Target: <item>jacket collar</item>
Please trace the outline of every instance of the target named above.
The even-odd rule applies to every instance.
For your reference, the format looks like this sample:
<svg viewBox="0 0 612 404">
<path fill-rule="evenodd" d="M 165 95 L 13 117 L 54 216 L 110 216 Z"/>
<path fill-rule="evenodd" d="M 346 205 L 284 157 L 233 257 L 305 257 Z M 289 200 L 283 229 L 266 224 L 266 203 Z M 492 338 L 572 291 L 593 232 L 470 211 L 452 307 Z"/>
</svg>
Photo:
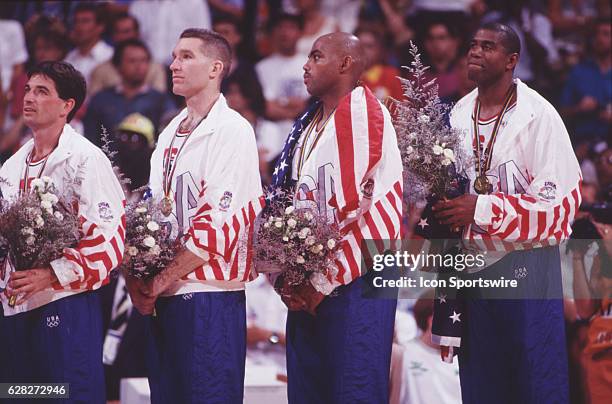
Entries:
<svg viewBox="0 0 612 404">
<path fill-rule="evenodd" d="M 193 133 L 192 137 L 198 137 L 198 135 L 202 136 L 214 133 L 221 122 L 221 118 L 223 117 L 223 112 L 229 108 L 226 101 L 225 97 L 220 93 L 218 98 L 214 104 L 209 112 L 207 117 L 202 122 L 200 127 Z M 185 117 L 187 116 L 187 108 L 184 108 L 181 112 L 179 119 L 177 121 L 177 128 Z"/>
<path fill-rule="evenodd" d="M 519 132 L 535 118 L 536 114 L 536 106 L 533 101 L 532 90 L 524 83 L 519 79 L 515 77 L 514 81 L 517 85 L 517 98 L 516 109 L 511 118 L 504 127 L 504 122 L 502 122 L 502 131 L 503 136 L 512 136 Z M 458 117 L 467 117 L 468 121 L 462 121 L 461 125 L 468 129 L 472 127 L 471 119 L 478 92 L 476 88 L 457 103 L 455 108 Z"/>
</svg>

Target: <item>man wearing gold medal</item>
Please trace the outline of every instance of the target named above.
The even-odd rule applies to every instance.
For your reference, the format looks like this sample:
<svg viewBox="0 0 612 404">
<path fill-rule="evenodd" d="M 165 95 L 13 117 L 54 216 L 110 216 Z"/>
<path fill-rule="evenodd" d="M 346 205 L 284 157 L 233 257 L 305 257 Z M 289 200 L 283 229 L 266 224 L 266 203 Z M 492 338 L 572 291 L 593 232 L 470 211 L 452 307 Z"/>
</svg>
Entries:
<svg viewBox="0 0 612 404">
<path fill-rule="evenodd" d="M 120 264 L 123 255 L 124 215 L 124 194 L 109 160 L 102 151 L 68 125 L 86 97 L 85 79 L 72 65 L 62 62 L 44 62 L 31 69 L 25 89 L 23 112 L 24 122 L 32 131 L 33 137 L 0 168 L 0 194 L 9 201 L 27 192 L 39 181 L 52 181 L 60 196 L 69 196 L 74 191 L 83 236 L 76 246 L 64 249 L 62 257 L 51 262 L 48 267 L 14 269 L 7 264 L 9 276 L 8 288 L 0 296 L 0 347 L 0 381 L 8 383 L 69 383 L 69 402 L 105 403 L 104 369 L 101 362 L 103 346 L 102 332 L 101 303 L 97 290 L 109 281 L 110 272 Z M 12 303 L 8 296 L 15 297 Z"/>
<path fill-rule="evenodd" d="M 463 403 L 568 403 L 568 382 L 563 313 L 559 248 L 557 244 L 569 237 L 573 220 L 581 201 L 580 190 L 581 173 L 563 122 L 554 107 L 536 92 L 512 76 L 520 55 L 520 41 L 511 27 L 497 23 L 482 25 L 473 37 L 468 54 L 468 77 L 477 83 L 477 89 L 458 101 L 451 113 L 451 125 L 466 134 L 466 146 L 474 151 L 475 163 L 472 172 L 469 193 L 449 201 L 442 201 L 433 206 L 437 217 L 443 223 L 455 228 L 463 228 L 463 246 L 486 253 L 486 267 L 469 270 L 465 278 L 515 279 L 519 282 L 516 290 L 501 292 L 515 300 L 503 300 L 487 291 L 475 288 L 467 291 L 464 312 L 457 313 L 453 320 L 462 322 L 462 337 L 451 342 L 442 335 L 433 335 L 434 342 L 458 348 Z"/>
<path fill-rule="evenodd" d="M 373 298 L 363 297 L 371 287 L 373 271 L 361 266 L 366 253 L 361 240 L 399 240 L 400 234 L 402 203 L 402 165 L 395 132 L 389 113 L 368 88 L 358 83 L 366 63 L 359 38 L 342 32 L 322 36 L 316 40 L 304 66 L 304 81 L 308 92 L 319 100 L 300 121 L 311 121 L 305 125 L 297 122 L 287 141 L 273 177 L 273 185 L 295 191 L 294 204 L 298 209 L 306 208 L 314 210 L 343 229 L 343 237 L 335 257 L 335 265 L 324 274 L 316 273 L 300 285 L 292 286 L 283 281 L 282 276 L 276 281 L 282 290 L 281 295 L 289 310 L 286 336 L 289 403 L 387 403 L 389 399 L 389 371 L 397 295 Z"/>
<path fill-rule="evenodd" d="M 128 287 L 135 306 L 143 314 L 157 313 L 150 320 L 151 341 L 147 351 L 152 403 L 189 402 L 242 402 L 246 345 L 245 283 L 253 277 L 251 257 L 252 223 L 261 208 L 260 197 L 262 193 L 258 168 L 258 156 L 254 133 L 249 123 L 235 111 L 229 108 L 220 90 L 221 81 L 230 69 L 231 51 L 226 39 L 213 32 L 200 29 L 187 29 L 182 34 L 173 52 L 172 72 L 173 92 L 186 98 L 186 106 L 161 133 L 151 160 L 150 186 L 153 198 L 166 218 L 166 224 L 184 245 L 174 260 L 163 272 L 147 283 L 128 278 Z"/>
</svg>

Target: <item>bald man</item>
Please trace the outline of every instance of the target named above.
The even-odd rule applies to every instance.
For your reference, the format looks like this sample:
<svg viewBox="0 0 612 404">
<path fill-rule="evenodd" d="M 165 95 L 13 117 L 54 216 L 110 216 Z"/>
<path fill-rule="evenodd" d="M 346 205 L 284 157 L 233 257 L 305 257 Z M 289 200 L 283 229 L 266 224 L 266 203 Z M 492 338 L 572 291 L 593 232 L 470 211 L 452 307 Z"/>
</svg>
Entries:
<svg viewBox="0 0 612 404">
<path fill-rule="evenodd" d="M 402 206 L 402 165 L 395 134 L 388 111 L 367 88 L 361 86 L 358 81 L 365 67 L 362 46 L 357 38 L 344 32 L 321 36 L 314 44 L 304 67 L 304 82 L 308 91 L 317 101 L 295 124 L 288 138 L 273 177 L 274 186 L 294 191 L 294 203 L 297 208 L 311 209 L 325 216 L 330 223 L 337 223 L 344 234 L 335 258 L 335 265 L 324 273 L 315 273 L 303 284 L 291 287 L 280 277 L 276 282 L 288 307 L 287 336 L 288 399 L 290 403 L 387 403 L 391 347 L 397 295 L 392 291 L 391 298 L 364 298 L 364 292 L 372 290 L 372 272 L 361 266 L 362 258 L 367 259 L 372 254 L 361 249 L 362 239 L 399 240 Z M 382 248 L 390 244 L 379 242 Z"/>
</svg>

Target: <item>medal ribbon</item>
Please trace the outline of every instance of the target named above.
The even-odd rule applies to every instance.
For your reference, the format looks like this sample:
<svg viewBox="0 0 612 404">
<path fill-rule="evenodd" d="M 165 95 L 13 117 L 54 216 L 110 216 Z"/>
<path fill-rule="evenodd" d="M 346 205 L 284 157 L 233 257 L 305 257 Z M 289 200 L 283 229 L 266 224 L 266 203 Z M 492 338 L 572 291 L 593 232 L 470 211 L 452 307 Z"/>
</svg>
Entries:
<svg viewBox="0 0 612 404">
<path fill-rule="evenodd" d="M 172 158 L 172 148 L 175 140 L 178 134 L 180 126 L 179 124 L 171 141 L 165 161 L 164 175 L 162 184 L 165 198 L 168 198 L 170 194 L 171 188 L 171 184 L 176 168 L 179 156 L 184 147 L 187 143 L 191 135 L 197 128 L 206 117 L 207 115 L 200 119 L 196 125 L 190 130 L 186 136 L 186 138 L 177 152 L 173 164 L 171 164 Z"/>
<path fill-rule="evenodd" d="M 31 161 L 33 157 L 33 149 L 28 155 L 26 159 L 26 164 L 24 176 L 23 180 L 23 184 L 20 188 L 19 197 L 24 195 L 28 192 L 29 186 L 28 188 L 29 166 L 31 165 Z M 36 178 L 40 178 L 42 175 L 46 166 L 48 159 L 51 153 L 49 153 L 45 158 L 42 166 Z"/>
<path fill-rule="evenodd" d="M 476 156 L 478 163 L 477 168 L 478 172 L 477 176 L 486 175 L 486 173 L 490 167 L 495 140 L 499 132 L 499 127 L 503 117 L 509 108 L 517 87 L 514 83 L 507 92 L 502 108 L 495 121 L 491 137 L 484 152 L 484 168 L 482 164 L 481 153 L 481 146 L 479 136 L 478 122 L 481 105 L 479 99 L 476 100 L 473 116 L 473 129 L 475 137 L 476 147 Z"/>
<path fill-rule="evenodd" d="M 302 145 L 298 162 L 298 178 L 300 178 L 303 166 L 308 159 L 312 153 L 323 133 L 326 126 L 331 119 L 335 115 L 335 110 L 331 113 L 323 123 L 321 128 L 317 131 L 316 127 L 321 119 L 323 114 L 322 106 L 320 110 L 317 114 L 309 126 L 305 135 L 304 141 Z M 307 153 L 305 152 L 307 145 L 309 139 L 313 131 L 317 134 L 312 144 Z"/>
</svg>

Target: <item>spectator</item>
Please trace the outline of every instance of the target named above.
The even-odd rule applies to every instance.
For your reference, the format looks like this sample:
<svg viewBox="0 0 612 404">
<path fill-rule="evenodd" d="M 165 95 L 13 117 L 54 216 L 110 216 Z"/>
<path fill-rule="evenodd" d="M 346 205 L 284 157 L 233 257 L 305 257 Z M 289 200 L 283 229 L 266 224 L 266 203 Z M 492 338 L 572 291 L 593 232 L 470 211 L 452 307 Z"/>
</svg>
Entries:
<svg viewBox="0 0 612 404">
<path fill-rule="evenodd" d="M 298 41 L 297 46 L 297 52 L 304 57 L 307 57 L 316 39 L 323 35 L 338 31 L 338 23 L 332 16 L 324 15 L 321 11 L 321 0 L 296 0 L 296 7 L 303 20 L 303 28 L 302 35 Z"/>
<path fill-rule="evenodd" d="M 73 20 L 73 26 L 70 36 L 76 48 L 69 52 L 65 61 L 71 64 L 82 73 L 88 84 L 89 82 L 91 73 L 95 67 L 111 58 L 113 54 L 113 49 L 100 38 L 105 29 L 105 25 L 102 17 L 101 10 L 98 6 L 90 3 L 82 3 L 75 8 Z"/>
<path fill-rule="evenodd" d="M 607 403 L 612 395 L 612 259 L 612 224 L 599 222 L 592 220 L 590 224 L 596 240 L 585 249 L 573 248 L 573 258 L 574 280 L 573 285 L 576 309 L 579 317 L 589 321 L 586 342 L 582 355 L 589 400 L 591 404 Z M 589 266 L 591 271 L 586 271 Z"/>
<path fill-rule="evenodd" d="M 24 65 L 28 58 L 23 29 L 20 23 L 17 21 L 6 19 L 0 13 L 0 83 L 2 92 L 9 97 L 8 92 L 13 78 L 19 76 L 24 70 Z"/>
<path fill-rule="evenodd" d="M 110 60 L 99 65 L 92 71 L 90 83 L 88 87 L 88 93 L 92 95 L 103 89 L 116 86 L 120 84 L 121 80 L 119 73 L 113 63 Z M 116 16 L 111 25 L 111 36 L 112 42 L 116 45 L 127 40 L 140 38 L 139 24 L 136 18 L 126 13 L 123 13 Z M 149 85 L 154 89 L 164 94 L 167 90 L 167 77 L 166 72 L 163 66 L 155 62 L 151 62 L 145 81 Z"/>
<path fill-rule="evenodd" d="M 176 44 L 176 40 L 185 29 L 194 27 L 206 29 L 211 29 L 211 16 L 207 1 L 198 0 L 175 0 L 171 1 L 161 0 L 134 0 L 129 7 L 129 13 L 138 19 L 142 38 L 152 52 L 152 60 L 164 66 L 169 66 L 172 61 L 172 51 Z"/>
<path fill-rule="evenodd" d="M 132 113 L 123 119 L 116 129 L 117 164 L 123 175 L 131 182 L 127 184 L 128 192 L 128 200 L 131 199 L 139 200 L 141 195 L 134 192 L 148 183 L 150 168 L 150 158 L 155 145 L 155 129 L 151 120 L 139 113 Z"/>
<path fill-rule="evenodd" d="M 261 274 L 258 278 L 246 285 L 247 304 L 247 354 L 246 365 L 272 366 L 276 368 L 277 375 L 286 375 L 285 340 L 285 328 L 287 309 L 276 292 L 265 274 Z"/>
<path fill-rule="evenodd" d="M 373 29 L 361 28 L 354 33 L 360 40 L 367 59 L 368 66 L 362 77 L 362 81 L 370 88 L 377 98 L 384 102 L 387 97 L 398 99 L 402 98 L 403 92 L 398 77 L 400 73 L 398 69 L 385 63 L 386 51 L 386 44 L 383 35 L 379 32 Z"/>
<path fill-rule="evenodd" d="M 224 93 L 227 91 L 227 84 L 237 78 L 247 81 L 252 85 L 257 87 L 257 91 L 261 92 L 261 86 L 257 78 L 257 74 L 253 65 L 245 56 L 242 51 L 243 37 L 240 31 L 239 20 L 229 17 L 225 17 L 216 19 L 213 24 L 213 30 L 225 38 L 228 42 L 232 51 L 232 59 L 229 73 L 224 79 L 221 86 L 221 92 Z"/>
<path fill-rule="evenodd" d="M 415 304 L 413 311 L 418 326 L 422 333 L 419 337 L 405 344 L 403 363 L 403 384 L 400 394 L 400 403 L 407 404 L 427 404 L 431 403 L 454 404 L 461 402 L 461 395 L 458 365 L 456 361 L 452 364 L 445 363 L 441 360 L 439 348 L 431 342 L 431 331 L 433 315 L 433 301 L 435 294 L 434 289 L 429 289 L 422 294 Z"/>
<path fill-rule="evenodd" d="M 259 85 L 255 77 L 248 76 L 244 77 L 234 76 L 226 82 L 226 90 L 225 95 L 227 100 L 228 106 L 241 114 L 253 127 L 257 141 L 259 157 L 259 166 L 262 183 L 266 185 L 271 183 L 273 163 L 281 152 L 286 138 L 287 134 L 279 130 L 277 125 L 269 121 L 264 118 L 265 106 L 265 101 Z"/>
<path fill-rule="evenodd" d="M 574 143 L 591 142 L 597 139 L 605 140 L 608 135 L 612 118 L 612 53 L 611 24 L 608 19 L 600 19 L 595 25 L 591 43 L 591 57 L 574 67 L 568 77 L 561 99 L 561 112 L 571 128 Z"/>
<path fill-rule="evenodd" d="M 133 39 L 121 43 L 117 46 L 112 60 L 120 75 L 122 81 L 118 86 L 100 91 L 92 98 L 84 119 L 85 136 L 97 145 L 101 145 L 101 127 L 103 126 L 112 134 L 122 119 L 131 113 L 138 112 L 150 119 L 154 124 L 155 128 L 159 130 L 159 123 L 164 114 L 172 108 L 169 97 L 165 94 L 153 89 L 147 85 L 145 80 L 147 76 L 151 59 L 151 55 L 145 44 L 141 40 Z M 117 138 L 112 135 L 111 139 Z"/>
<path fill-rule="evenodd" d="M 438 85 L 439 97 L 445 101 L 456 101 L 460 98 L 459 93 L 459 89 L 461 82 L 460 74 L 461 70 L 457 60 L 459 55 L 460 41 L 459 35 L 453 27 L 453 25 L 446 22 L 439 21 L 433 23 L 426 28 L 423 44 L 424 56 L 424 62 L 431 67 L 426 73 L 426 77 L 429 79 L 435 78 Z"/>
<path fill-rule="evenodd" d="M 303 80 L 303 72 L 302 67 L 307 60 L 304 56 L 297 53 L 296 46 L 302 31 L 301 21 L 300 17 L 288 14 L 283 14 L 270 23 L 270 32 L 272 41 L 275 47 L 275 53 L 259 62 L 256 66 L 256 70 L 266 101 L 266 115 L 268 119 L 277 122 L 278 130 L 285 134 L 289 133 L 294 120 L 306 107 L 308 96 Z"/>
<path fill-rule="evenodd" d="M 538 90 L 551 85 L 547 82 L 551 79 L 550 69 L 555 66 L 560 59 L 552 38 L 552 25 L 548 17 L 541 13 L 527 0 L 517 0 L 512 2 L 500 2 L 497 8 L 483 17 L 483 23 L 496 22 L 507 24 L 517 32 L 521 43 L 521 54 L 514 75 Z"/>
</svg>

